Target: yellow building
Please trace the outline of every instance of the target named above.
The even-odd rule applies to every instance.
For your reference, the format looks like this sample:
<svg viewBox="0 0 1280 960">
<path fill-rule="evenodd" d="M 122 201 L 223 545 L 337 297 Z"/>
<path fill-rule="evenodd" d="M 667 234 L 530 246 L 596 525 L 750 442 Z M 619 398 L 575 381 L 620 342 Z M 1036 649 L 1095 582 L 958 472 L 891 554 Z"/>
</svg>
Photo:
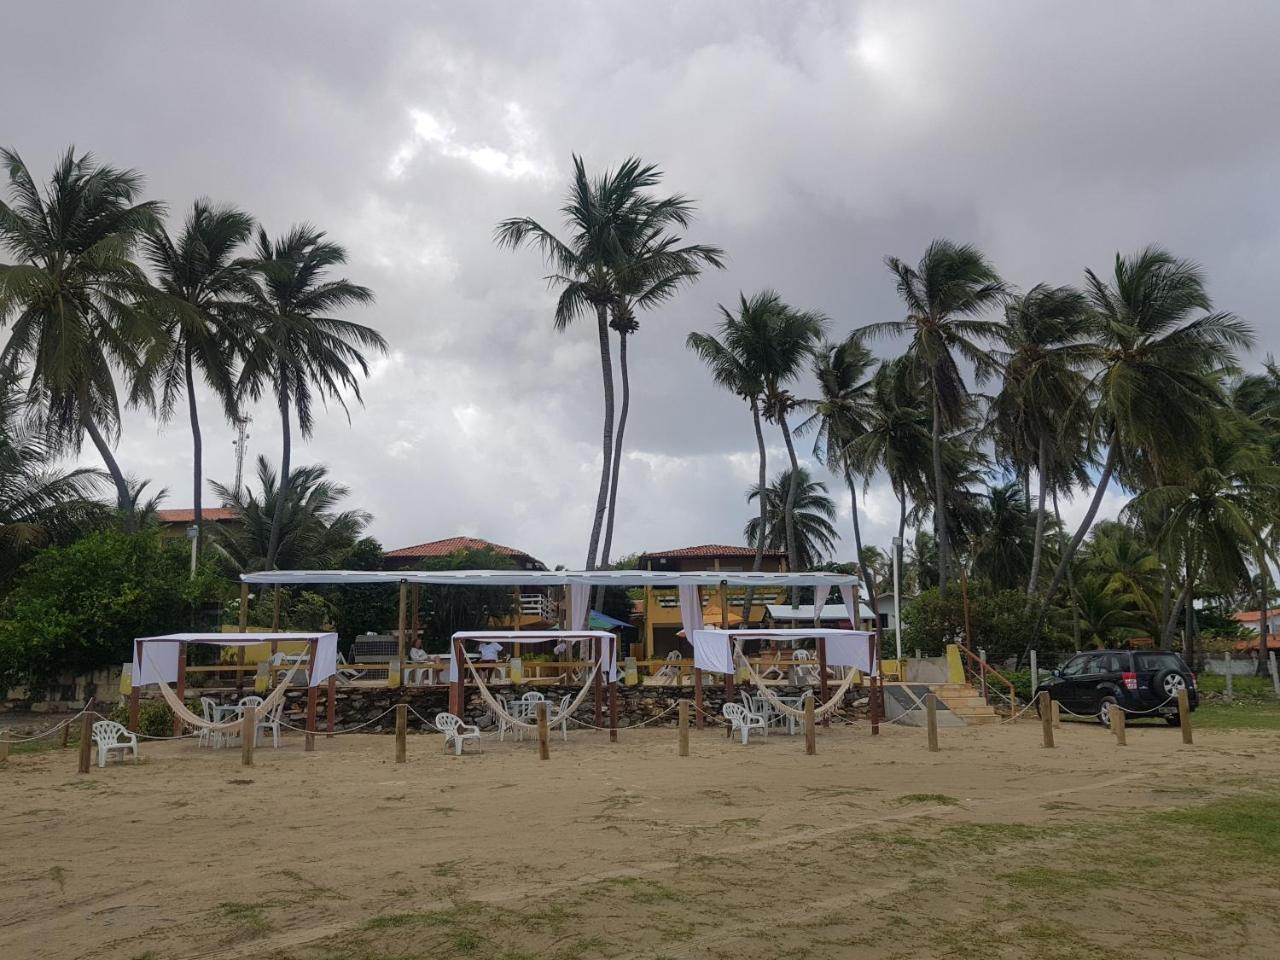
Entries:
<svg viewBox="0 0 1280 960">
<path fill-rule="evenodd" d="M 755 553 L 754 547 L 710 544 L 640 554 L 639 560 L 641 569 L 671 572 L 717 570 L 740 572 L 752 570 Z M 676 635 L 682 628 L 677 589 L 646 586 L 640 613 L 643 618 L 644 659 L 664 658 L 671 650 L 691 651 L 689 645 Z M 747 588 L 730 587 L 725 590 L 727 611 L 722 610 L 718 591 L 713 588 L 702 588 L 703 620 L 709 624 L 743 625 Z M 766 604 L 780 602 L 783 598 L 782 590 L 755 590 L 747 626 L 758 627 L 764 621 Z M 762 572 L 780 572 L 786 570 L 785 554 L 780 551 L 765 551 Z"/>
</svg>

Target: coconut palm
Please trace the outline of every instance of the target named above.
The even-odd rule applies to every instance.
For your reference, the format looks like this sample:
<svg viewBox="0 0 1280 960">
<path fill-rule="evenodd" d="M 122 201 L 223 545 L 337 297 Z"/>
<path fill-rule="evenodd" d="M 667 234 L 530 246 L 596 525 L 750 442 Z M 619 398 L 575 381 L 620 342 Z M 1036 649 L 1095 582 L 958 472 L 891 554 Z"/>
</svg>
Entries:
<svg viewBox="0 0 1280 960">
<path fill-rule="evenodd" d="M 139 380 L 140 387 L 155 404 L 162 422 L 170 417 L 180 395 L 185 397 L 193 444 L 193 506 L 197 552 L 203 543 L 202 477 L 202 438 L 196 395 L 197 370 L 222 406 L 229 420 L 238 415 L 233 369 L 235 352 L 247 344 L 245 306 L 253 283 L 253 263 L 237 253 L 253 232 L 254 221 L 246 212 L 200 199 L 195 202 L 175 240 L 159 222 L 143 238 L 142 249 L 152 271 L 154 288 L 146 297 L 147 307 L 161 319 L 163 331 L 147 352 Z"/>
<path fill-rule="evenodd" d="M 238 493 L 228 486 L 215 482 L 210 483 L 223 508 L 234 511 L 239 522 L 214 525 L 212 543 L 233 569 L 240 573 L 268 569 L 274 565 L 270 555 L 274 543 L 276 551 L 275 565 L 288 569 L 327 569 L 347 555 L 371 519 L 365 511 L 337 509 L 350 492 L 347 487 L 330 479 L 325 465 L 314 465 L 295 468 L 288 484 L 280 485 L 278 474 L 266 458 L 259 455 L 256 466 L 257 490 L 245 483 Z"/>
<path fill-rule="evenodd" d="M 1040 283 L 1023 295 L 1011 299 L 1005 306 L 1007 357 L 1001 389 L 993 400 L 991 412 L 998 455 L 1022 479 L 1024 492 L 1029 494 L 1029 474 L 1034 468 L 1039 487 L 1035 500 L 1035 534 L 1027 584 L 1028 599 L 1034 595 L 1042 559 L 1050 483 L 1063 474 L 1076 472 L 1086 446 L 1089 409 L 1085 397 L 1088 380 L 1084 371 L 1094 357 L 1093 347 L 1088 341 L 1088 305 L 1083 293 L 1068 287 L 1051 287 Z"/>
<path fill-rule="evenodd" d="M 303 223 L 273 242 L 262 228 L 257 231 L 255 279 L 248 296 L 254 327 L 252 339 L 244 352 L 239 389 L 256 401 L 268 390 L 275 396 L 282 423 L 281 496 L 275 499 L 273 522 L 265 558 L 267 569 L 276 569 L 284 526 L 284 514 L 289 498 L 292 419 L 295 415 L 302 437 L 310 437 L 314 423 L 313 406 L 317 393 L 322 402 L 331 399 L 347 410 L 346 393 L 361 401 L 359 376 L 369 373 L 365 350 L 383 354 L 387 343 L 375 329 L 330 315 L 333 311 L 374 302 L 371 291 L 344 278 L 330 279 L 329 272 L 347 261 L 346 251 L 312 226 Z"/>
<path fill-rule="evenodd" d="M 961 425 L 966 413 L 968 390 L 956 356 L 971 364 L 979 385 L 998 369 L 997 360 L 980 342 L 1002 340 L 1003 324 L 978 317 L 1005 297 L 1006 288 L 985 256 L 973 246 L 939 239 L 931 243 L 915 267 L 891 256 L 885 260 L 908 312 L 903 320 L 869 325 L 868 332 L 911 336 L 907 353 L 928 388 L 931 411 L 931 439 L 935 514 L 933 523 L 938 533 L 939 589 L 946 589 L 951 548 L 947 530 L 944 469 L 942 448 L 945 433 Z"/>
<path fill-rule="evenodd" d="M 1163 625 L 1157 598 L 1164 567 L 1156 550 L 1141 534 L 1139 526 L 1113 521 L 1103 521 L 1095 526 L 1081 552 L 1088 577 L 1099 579 L 1104 593 L 1127 603 L 1141 617 L 1143 629 L 1153 638 L 1160 638 Z"/>
<path fill-rule="evenodd" d="M 9 371 L 27 369 L 27 398 L 43 415 L 43 426 L 54 443 L 78 452 L 86 435 L 97 449 L 115 486 L 118 506 L 127 529 L 133 526 L 127 481 L 111 449 L 119 431 L 121 404 L 115 380 L 116 368 L 130 374 L 138 367 L 140 347 L 155 336 L 149 319 L 130 305 L 143 284 L 143 275 L 131 257 L 139 238 L 163 209 L 154 201 L 138 202 L 143 180 L 137 172 L 98 164 L 91 154 L 76 155 L 72 147 L 61 157 L 44 191 L 38 186 L 20 156 L 11 149 L 0 150 L 10 185 L 10 202 L 0 202 L 0 245 L 12 254 L 16 262 L 0 266 L 0 324 L 10 323 L 9 339 L 0 353 L 0 365 Z"/>
<path fill-rule="evenodd" d="M 1231 313 L 1213 312 L 1201 269 L 1158 248 L 1149 247 L 1130 257 L 1116 256 L 1112 276 L 1107 279 L 1087 270 L 1087 293 L 1092 308 L 1088 325 L 1096 356 L 1088 391 L 1097 398 L 1091 433 L 1107 450 L 1093 495 L 1082 522 L 1062 552 L 1041 604 L 1041 622 L 1079 545 L 1090 528 L 1118 465 L 1136 476 L 1165 477 L 1188 452 L 1202 447 L 1202 436 L 1212 425 L 1212 414 L 1224 404 L 1217 371 L 1234 364 L 1234 349 L 1252 344 L 1250 328 Z"/>
<path fill-rule="evenodd" d="M 978 525 L 970 547 L 970 555 L 974 573 L 986 579 L 995 587 L 1002 590 L 1015 589 L 1031 563 L 1035 540 L 1036 522 L 1026 508 L 1021 482 L 1014 481 L 989 487 L 981 499 L 978 509 Z"/>
<path fill-rule="evenodd" d="M 836 503 L 827 495 L 825 483 L 813 480 L 805 468 L 800 468 L 793 484 L 792 470 L 784 470 L 765 488 L 762 498 L 760 486 L 754 485 L 748 490 L 747 501 L 763 500 L 765 504 L 763 529 L 759 517 L 752 517 L 744 529 L 744 535 L 750 542 L 762 540 L 770 550 L 782 550 L 787 543 L 786 518 L 790 499 L 793 519 L 793 545 L 798 559 L 797 569 L 810 569 L 832 554 L 839 537 L 832 522 L 836 516 Z"/>
<path fill-rule="evenodd" d="M 583 314 L 595 312 L 604 398 L 601 475 L 585 568 L 595 569 L 608 504 L 613 470 L 615 410 L 609 324 L 613 308 L 647 308 L 668 299 L 680 285 L 693 279 L 704 264 L 720 266 L 721 251 L 710 247 L 682 247 L 669 230 L 688 227 L 693 204 L 681 195 L 658 199 L 648 191 L 662 180 L 659 168 L 632 157 L 597 178 L 588 178 L 582 158 L 573 156 L 574 175 L 561 212 L 568 232 L 564 240 L 533 218 L 517 217 L 501 221 L 494 232 L 499 247 L 535 246 L 542 254 L 551 272 L 547 280 L 560 289 L 554 316 L 555 330 L 562 331 Z"/>
</svg>

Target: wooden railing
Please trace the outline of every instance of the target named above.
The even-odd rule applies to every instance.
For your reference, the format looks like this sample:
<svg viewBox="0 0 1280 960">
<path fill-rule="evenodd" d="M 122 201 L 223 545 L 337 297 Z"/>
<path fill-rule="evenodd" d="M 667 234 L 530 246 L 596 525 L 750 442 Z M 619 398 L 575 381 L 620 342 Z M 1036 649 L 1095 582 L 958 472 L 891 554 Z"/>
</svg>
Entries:
<svg viewBox="0 0 1280 960">
<path fill-rule="evenodd" d="M 966 674 L 972 681 L 975 676 L 983 698 L 989 702 L 989 692 L 988 677 L 998 681 L 1008 688 L 1007 698 L 1010 705 L 1011 712 L 1017 712 L 1017 697 L 1015 684 L 1007 678 L 989 664 L 984 657 L 980 656 L 963 643 L 956 644 L 964 658 L 963 662 Z"/>
</svg>

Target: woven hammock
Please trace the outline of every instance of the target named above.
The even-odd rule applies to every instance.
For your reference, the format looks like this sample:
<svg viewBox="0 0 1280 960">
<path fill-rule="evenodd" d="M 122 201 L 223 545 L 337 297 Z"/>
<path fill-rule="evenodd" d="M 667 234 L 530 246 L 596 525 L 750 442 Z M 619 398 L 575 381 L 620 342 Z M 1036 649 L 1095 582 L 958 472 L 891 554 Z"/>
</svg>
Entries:
<svg viewBox="0 0 1280 960">
<path fill-rule="evenodd" d="M 191 711 L 165 681 L 158 684 L 163 697 L 178 718 L 190 727 L 218 732 L 225 732 L 240 729 L 243 723 L 243 716 L 220 722 L 209 721 Z M 304 666 L 300 660 L 292 666 L 284 679 L 261 704 L 255 708 L 255 723 L 264 720 L 284 698 L 296 672 Z"/>
<path fill-rule="evenodd" d="M 536 723 L 532 723 L 516 717 L 506 710 L 498 700 L 493 696 L 488 687 L 468 658 L 465 663 L 473 677 L 482 698 L 494 714 L 501 717 L 514 726 L 531 730 L 536 729 Z M 591 687 L 592 680 L 599 671 L 601 665 L 598 660 L 588 674 L 582 687 L 574 699 L 562 710 L 554 716 L 549 716 L 547 722 L 548 728 L 553 727 L 575 712 L 584 700 Z"/>
<path fill-rule="evenodd" d="M 745 667 L 760 693 L 771 706 L 780 713 L 798 720 L 805 720 L 805 713 L 785 703 L 772 692 L 744 654 L 742 650 L 742 639 L 737 637 L 734 646 L 734 655 L 737 662 Z M 858 671 L 850 668 L 834 695 L 827 701 L 819 706 L 815 706 L 815 716 L 820 718 L 835 710 L 843 701 L 844 696 L 850 688 Z"/>
</svg>

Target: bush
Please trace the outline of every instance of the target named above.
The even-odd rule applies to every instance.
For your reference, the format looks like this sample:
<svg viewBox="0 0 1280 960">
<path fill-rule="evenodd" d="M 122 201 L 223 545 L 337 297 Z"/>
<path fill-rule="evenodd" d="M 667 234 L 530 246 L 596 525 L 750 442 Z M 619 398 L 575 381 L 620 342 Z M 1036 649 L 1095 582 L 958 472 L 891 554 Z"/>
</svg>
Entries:
<svg viewBox="0 0 1280 960">
<path fill-rule="evenodd" d="M 21 570 L 10 593 L 0 602 L 0 689 L 25 683 L 37 697 L 55 686 L 60 675 L 81 673 L 130 659 L 133 638 L 192 629 L 200 602 L 218 596 L 224 585 L 208 565 L 190 579 L 188 547 L 185 541 L 166 540 L 155 531 L 127 534 L 105 529 L 68 546 L 46 548 Z"/>
<path fill-rule="evenodd" d="M 972 638 L 971 649 L 985 648 L 990 663 L 996 664 L 1020 655 L 1029 644 L 1043 654 L 1057 654 L 1044 628 L 1033 639 L 1036 617 L 1035 606 L 1028 612 L 1026 595 L 1016 590 L 995 591 L 976 589 L 971 584 L 969 596 L 969 616 Z M 946 643 L 964 642 L 965 630 L 964 603 L 960 589 L 953 585 L 943 598 L 936 587 L 925 591 L 903 609 L 903 651 L 920 650 L 926 656 L 942 656 Z"/>
<path fill-rule="evenodd" d="M 134 732 L 151 737 L 169 737 L 173 735 L 174 715 L 172 709 L 163 700 L 140 701 L 138 729 Z M 126 701 L 115 705 L 108 718 L 128 727 L 128 705 Z M 188 708 L 199 714 L 199 705 L 187 704 Z"/>
</svg>

